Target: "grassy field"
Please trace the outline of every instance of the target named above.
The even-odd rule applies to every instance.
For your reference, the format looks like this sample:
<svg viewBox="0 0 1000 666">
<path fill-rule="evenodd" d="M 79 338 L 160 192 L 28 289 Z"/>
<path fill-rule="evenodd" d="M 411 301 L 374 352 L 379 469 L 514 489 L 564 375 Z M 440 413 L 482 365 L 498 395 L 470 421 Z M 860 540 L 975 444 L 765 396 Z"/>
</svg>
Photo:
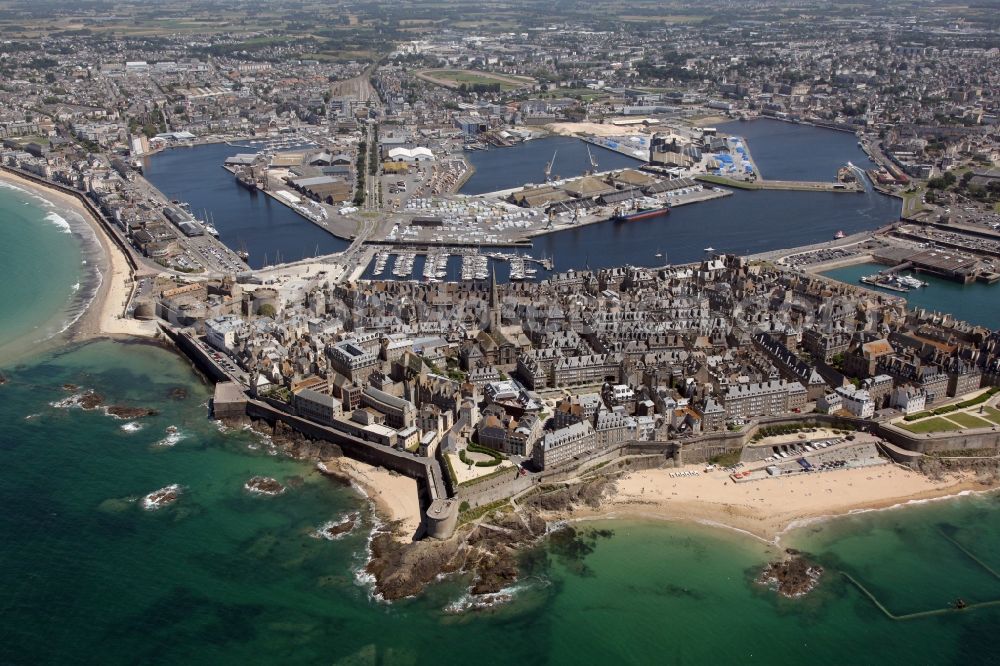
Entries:
<svg viewBox="0 0 1000 666">
<path fill-rule="evenodd" d="M 908 424 L 897 424 L 902 428 L 916 434 L 921 434 L 959 430 L 960 426 L 950 421 L 940 417 L 936 417 Z"/>
<path fill-rule="evenodd" d="M 511 90 L 533 83 L 527 79 L 521 80 L 511 77 L 473 70 L 426 70 L 419 73 L 422 77 L 434 83 L 448 87 L 457 87 L 463 84 L 470 85 L 490 85 L 499 84 L 502 90 Z"/>
<path fill-rule="evenodd" d="M 980 428 L 993 427 L 993 423 L 977 416 L 966 412 L 958 412 L 948 415 L 948 418 L 968 428 Z"/>
<path fill-rule="evenodd" d="M 978 414 L 978 409 L 975 413 L 979 416 L 1000 426 L 1000 410 L 990 406 L 984 406 L 982 414 Z"/>
<path fill-rule="evenodd" d="M 710 17 L 706 15 L 663 15 L 657 16 L 635 15 L 623 15 L 618 18 L 625 22 L 652 23 L 686 24 L 698 23 Z"/>
<path fill-rule="evenodd" d="M 547 93 L 543 93 L 538 97 L 550 97 L 554 98 L 565 97 L 574 97 L 579 96 L 582 100 L 587 102 L 599 99 L 611 97 L 608 93 L 587 88 L 556 88 Z"/>
<path fill-rule="evenodd" d="M 922 197 L 926 191 L 926 189 L 922 187 L 915 191 L 902 193 L 904 214 L 913 214 L 924 209 L 924 205 L 922 202 Z"/>
</svg>

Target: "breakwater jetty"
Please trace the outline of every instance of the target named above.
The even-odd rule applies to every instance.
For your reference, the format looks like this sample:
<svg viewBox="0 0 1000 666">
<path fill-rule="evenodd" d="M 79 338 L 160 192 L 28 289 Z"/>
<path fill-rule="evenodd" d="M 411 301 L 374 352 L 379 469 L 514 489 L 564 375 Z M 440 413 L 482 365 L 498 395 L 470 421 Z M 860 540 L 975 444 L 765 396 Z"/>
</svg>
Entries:
<svg viewBox="0 0 1000 666">
<path fill-rule="evenodd" d="M 699 181 L 744 190 L 781 190 L 792 191 L 864 193 L 864 187 L 857 183 L 826 182 L 820 181 L 799 181 L 758 179 L 754 181 L 743 181 L 715 175 L 706 174 L 694 176 Z"/>
</svg>

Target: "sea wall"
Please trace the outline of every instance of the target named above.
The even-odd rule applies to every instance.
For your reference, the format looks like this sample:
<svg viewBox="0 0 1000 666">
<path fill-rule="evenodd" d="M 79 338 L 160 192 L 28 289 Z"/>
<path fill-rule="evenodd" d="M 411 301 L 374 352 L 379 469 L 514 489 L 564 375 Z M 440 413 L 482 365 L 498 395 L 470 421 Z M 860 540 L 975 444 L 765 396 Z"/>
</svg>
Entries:
<svg viewBox="0 0 1000 666">
<path fill-rule="evenodd" d="M 1000 431 L 993 429 L 965 430 L 966 431 L 922 434 L 911 433 L 891 425 L 885 425 L 878 428 L 878 434 L 896 446 L 906 450 L 925 454 L 952 451 L 984 449 L 1000 449 Z"/>
<path fill-rule="evenodd" d="M 161 329 L 194 364 L 204 374 L 214 383 L 230 381 L 230 377 L 225 372 L 212 358 L 187 335 L 168 326 L 161 326 Z"/>
<path fill-rule="evenodd" d="M 520 475 L 516 469 L 476 483 L 467 483 L 456 488 L 456 500 L 468 503 L 471 509 L 515 496 L 528 490 L 534 486 L 571 481 L 598 469 L 605 470 L 638 470 L 680 465 L 680 445 L 675 442 L 622 442 L 613 448 L 585 460 L 532 475 Z"/>
<path fill-rule="evenodd" d="M 271 423 L 281 422 L 309 438 L 336 444 L 347 456 L 370 465 L 382 467 L 418 480 L 427 484 L 432 475 L 428 469 L 429 459 L 418 458 L 407 452 L 402 452 L 387 446 L 365 441 L 348 434 L 289 413 L 259 400 L 249 399 L 247 403 L 247 416 L 253 419 L 261 419 Z M 428 498 L 439 496 L 439 489 L 428 489 Z"/>
<path fill-rule="evenodd" d="M 124 253 L 126 260 L 133 271 L 138 268 L 136 261 L 132 255 L 131 250 L 112 228 L 112 224 L 98 207 L 81 191 L 63 184 L 53 182 L 29 172 L 0 165 L 0 169 L 30 181 L 42 187 L 54 190 L 75 197 L 88 211 L 103 229 L 108 238 Z"/>
</svg>

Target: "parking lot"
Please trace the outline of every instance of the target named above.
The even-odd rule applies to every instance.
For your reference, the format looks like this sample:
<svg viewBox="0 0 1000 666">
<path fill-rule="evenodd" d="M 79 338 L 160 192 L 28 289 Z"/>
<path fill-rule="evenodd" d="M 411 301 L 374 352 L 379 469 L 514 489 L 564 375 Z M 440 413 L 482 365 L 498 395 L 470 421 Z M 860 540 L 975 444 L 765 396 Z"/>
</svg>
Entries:
<svg viewBox="0 0 1000 666">
<path fill-rule="evenodd" d="M 756 466 L 740 471 L 734 471 L 730 476 L 735 482 L 756 481 L 764 479 L 802 473 L 813 473 L 886 464 L 886 460 L 880 456 L 874 439 L 867 435 L 858 439 L 850 438 L 837 438 L 783 443 L 770 446 L 772 453 Z"/>
<path fill-rule="evenodd" d="M 246 385 L 250 382 L 247 373 L 236 365 L 232 358 L 220 352 L 206 343 L 203 339 L 195 339 L 198 346 L 222 369 L 240 383 Z"/>
</svg>

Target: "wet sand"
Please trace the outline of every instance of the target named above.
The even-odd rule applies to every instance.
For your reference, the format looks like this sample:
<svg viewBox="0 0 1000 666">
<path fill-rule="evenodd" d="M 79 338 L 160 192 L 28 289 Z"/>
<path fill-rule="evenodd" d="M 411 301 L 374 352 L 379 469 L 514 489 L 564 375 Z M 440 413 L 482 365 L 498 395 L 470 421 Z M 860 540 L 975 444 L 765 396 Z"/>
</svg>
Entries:
<svg viewBox="0 0 1000 666">
<path fill-rule="evenodd" d="M 322 463 L 333 473 L 340 473 L 348 477 L 361 488 L 364 493 L 374 504 L 379 517 L 389 523 L 395 523 L 394 535 L 400 542 L 410 542 L 417 534 L 421 524 L 422 517 L 416 480 L 380 467 L 376 467 L 344 457 Z"/>
<path fill-rule="evenodd" d="M 704 472 L 704 466 L 692 465 L 677 469 L 656 469 L 628 474 L 617 482 L 617 491 L 596 510 L 584 508 L 573 511 L 571 518 L 635 517 L 690 521 L 727 527 L 748 533 L 773 544 L 784 530 L 806 521 L 865 510 L 881 509 L 913 501 L 946 497 L 966 491 L 981 491 L 991 489 L 970 475 L 949 477 L 937 482 L 922 474 L 890 464 L 879 466 L 766 479 L 758 482 L 734 483 L 724 471 Z M 670 478 L 670 472 L 699 471 L 697 476 Z"/>
</svg>

